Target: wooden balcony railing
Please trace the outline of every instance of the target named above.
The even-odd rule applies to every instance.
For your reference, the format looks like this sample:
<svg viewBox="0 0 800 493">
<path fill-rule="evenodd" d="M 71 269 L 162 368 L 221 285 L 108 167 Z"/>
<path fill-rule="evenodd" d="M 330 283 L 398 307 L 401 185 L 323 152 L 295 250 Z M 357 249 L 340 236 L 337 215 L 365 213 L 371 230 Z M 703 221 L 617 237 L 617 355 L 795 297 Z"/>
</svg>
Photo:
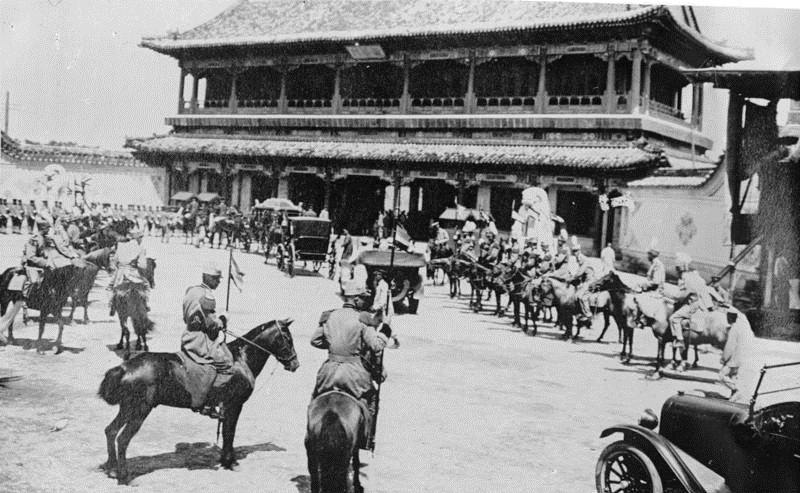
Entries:
<svg viewBox="0 0 800 493">
<path fill-rule="evenodd" d="M 399 108 L 401 104 L 401 98 L 343 98 L 341 104 L 342 108 L 390 108 L 394 107 Z"/>
<path fill-rule="evenodd" d="M 664 116 L 684 123 L 688 123 L 683 113 L 677 108 L 671 106 L 651 99 L 648 103 L 651 114 L 655 114 L 657 116 Z"/>
<path fill-rule="evenodd" d="M 279 99 L 246 99 L 244 100 L 238 100 L 238 107 L 243 108 L 277 108 L 279 105 Z"/>
<path fill-rule="evenodd" d="M 301 109 L 303 108 L 313 109 L 332 108 L 332 103 L 331 99 L 288 99 L 287 102 L 287 108 L 294 108 Z"/>
<path fill-rule="evenodd" d="M 482 96 L 475 98 L 474 112 L 479 113 L 505 113 L 528 112 L 532 111 L 536 105 L 536 98 L 532 96 Z"/>
<path fill-rule="evenodd" d="M 555 106 L 571 107 L 579 106 L 602 106 L 604 101 L 604 97 L 600 95 L 550 95 L 548 98 L 548 106 Z"/>
</svg>

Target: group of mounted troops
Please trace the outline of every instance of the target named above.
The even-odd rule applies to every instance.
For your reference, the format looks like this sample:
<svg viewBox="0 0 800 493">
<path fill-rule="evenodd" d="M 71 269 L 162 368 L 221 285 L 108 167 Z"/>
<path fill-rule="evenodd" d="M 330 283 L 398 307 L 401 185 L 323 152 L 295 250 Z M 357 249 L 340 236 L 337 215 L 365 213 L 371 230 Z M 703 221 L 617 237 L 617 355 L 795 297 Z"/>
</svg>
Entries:
<svg viewBox="0 0 800 493">
<path fill-rule="evenodd" d="M 714 282 L 708 284 L 695 268 L 689 255 L 683 252 L 675 253 L 678 293 L 666 289 L 666 271 L 655 239 L 647 252 L 649 264 L 645 279 L 623 281 L 616 269 L 616 253 L 609 244 L 601 252 L 600 258 L 587 257 L 575 236 L 570 237 L 562 227 L 555 237 L 540 241 L 536 238 L 500 240 L 491 224 L 482 231 L 468 225 L 451 233 L 433 223 L 429 243 L 431 254 L 428 273 L 435 281 L 449 277 L 451 298 L 460 297 L 462 278 L 470 285 L 469 307 L 476 312 L 483 309 L 483 303 L 495 294 L 497 316 L 503 316 L 508 306 L 513 306 L 513 326 L 528 332 L 529 318 L 533 324 L 533 336 L 537 333 L 537 319 L 552 322 L 563 331 L 563 338 L 574 340 L 580 337 L 580 328 L 591 328 L 594 316 L 602 312 L 605 324 L 597 340 L 602 341 L 612 317 L 618 327 L 622 361 L 627 364 L 633 359 L 633 329 L 651 328 L 659 343 L 657 366 L 664 366 L 664 346 L 671 342 L 673 349 L 673 366 L 680 371 L 686 370 L 689 346 L 695 347 L 695 368 L 699 344 L 712 344 L 723 350 L 720 380 L 741 397 L 737 383 L 737 375 L 743 364 L 743 354 L 752 350 L 752 333 L 744 315 L 733 307 L 728 293 Z M 504 308 L 501 302 L 503 294 L 509 301 Z M 525 309 L 524 322 L 521 318 L 521 304 Z"/>
</svg>

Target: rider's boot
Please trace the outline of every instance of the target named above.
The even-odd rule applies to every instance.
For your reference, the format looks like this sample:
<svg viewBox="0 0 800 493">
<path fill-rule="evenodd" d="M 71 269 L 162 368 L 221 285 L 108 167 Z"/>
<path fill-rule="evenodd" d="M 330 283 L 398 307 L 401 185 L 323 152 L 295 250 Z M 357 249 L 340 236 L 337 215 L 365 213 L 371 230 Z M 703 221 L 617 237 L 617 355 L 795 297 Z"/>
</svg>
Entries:
<svg viewBox="0 0 800 493">
<path fill-rule="evenodd" d="M 115 307 L 116 301 L 116 295 L 114 294 L 113 293 L 109 302 L 109 316 L 113 317 L 115 315 L 116 311 L 116 305 Z"/>
</svg>

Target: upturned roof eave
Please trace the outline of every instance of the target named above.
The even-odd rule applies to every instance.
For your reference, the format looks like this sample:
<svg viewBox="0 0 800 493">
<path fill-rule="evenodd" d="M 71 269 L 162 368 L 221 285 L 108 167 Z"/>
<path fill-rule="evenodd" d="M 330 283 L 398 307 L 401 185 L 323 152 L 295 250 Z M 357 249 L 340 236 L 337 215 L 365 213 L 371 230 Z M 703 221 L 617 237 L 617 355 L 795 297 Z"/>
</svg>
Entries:
<svg viewBox="0 0 800 493">
<path fill-rule="evenodd" d="M 548 31 L 629 27 L 663 18 L 666 28 L 679 34 L 698 44 L 716 58 L 719 64 L 753 59 L 752 51 L 719 45 L 677 21 L 670 10 L 661 5 L 655 5 L 617 15 L 610 19 L 606 16 L 582 20 L 560 21 L 547 21 L 539 23 L 512 23 L 501 25 L 469 24 L 456 24 L 440 30 L 427 27 L 416 29 L 341 31 L 302 33 L 295 33 L 273 36 L 266 35 L 205 39 L 177 39 L 168 37 L 152 38 L 143 38 L 139 46 L 150 49 L 159 53 L 178 58 L 188 50 L 239 47 L 278 46 L 288 46 L 306 43 L 332 42 L 344 43 L 389 41 L 413 37 L 448 36 L 478 36 L 497 33 Z"/>
</svg>

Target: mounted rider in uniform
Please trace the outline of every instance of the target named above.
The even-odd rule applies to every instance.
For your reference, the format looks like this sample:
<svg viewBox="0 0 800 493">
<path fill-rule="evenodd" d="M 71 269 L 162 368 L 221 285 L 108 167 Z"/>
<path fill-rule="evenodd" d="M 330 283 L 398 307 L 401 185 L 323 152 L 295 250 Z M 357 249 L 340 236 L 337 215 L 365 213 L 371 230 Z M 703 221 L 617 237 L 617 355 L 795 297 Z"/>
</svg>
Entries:
<svg viewBox="0 0 800 493">
<path fill-rule="evenodd" d="M 647 281 L 643 282 L 641 286 L 641 291 L 654 291 L 659 294 L 663 294 L 666 277 L 665 268 L 663 263 L 659 257 L 660 253 L 654 241 L 653 241 L 650 248 L 647 253 L 650 266 L 647 272 Z"/>
<path fill-rule="evenodd" d="M 219 286 L 222 274 L 220 268 L 214 265 L 209 265 L 204 268 L 202 275 L 202 283 L 188 288 L 183 301 L 183 320 L 186 325 L 186 329 L 181 338 L 181 348 L 183 353 L 196 364 L 214 367 L 217 380 L 220 375 L 232 375 L 234 368 L 234 361 L 231 353 L 220 334 L 227 329 L 227 318 L 225 314 L 217 315 L 214 290 Z M 214 379 L 210 379 L 203 393 L 196 398 L 193 394 L 192 410 L 211 417 L 222 419 L 223 411 L 212 405 L 206 405 L 205 397 L 211 389 Z M 251 374 L 246 376 L 252 385 L 254 378 Z"/>
<path fill-rule="evenodd" d="M 668 318 L 677 349 L 684 349 L 683 322 L 689 322 L 695 314 L 712 311 L 714 307 L 714 300 L 719 296 L 713 289 L 709 287 L 699 273 L 691 266 L 692 258 L 684 252 L 678 252 L 675 257 L 676 261 L 676 268 L 680 276 L 679 283 L 681 294 L 676 303 L 685 303 Z"/>
<path fill-rule="evenodd" d="M 360 279 L 356 278 L 342 281 L 342 297 L 344 301 L 342 308 L 323 312 L 317 329 L 312 336 L 311 345 L 317 348 L 328 350 L 328 359 L 323 363 L 318 372 L 312 400 L 321 394 L 331 391 L 339 391 L 349 394 L 358 400 L 364 408 L 364 430 L 359 441 L 359 448 L 368 449 L 373 442 L 372 427 L 377 409 L 377 398 L 376 383 L 386 378 L 382 369 L 374 368 L 371 363 L 386 346 L 391 334 L 391 328 L 385 323 L 378 332 L 372 325 L 372 317 L 361 311 L 365 308 L 365 300 L 368 294 L 365 283 Z"/>
<path fill-rule="evenodd" d="M 146 307 L 148 306 L 150 283 L 143 273 L 147 266 L 147 256 L 146 249 L 142 245 L 143 232 L 138 229 L 132 229 L 128 234 L 128 241 L 119 243 L 115 254 L 116 262 L 116 270 L 111 283 L 112 297 L 110 304 L 110 316 L 114 315 L 116 309 L 115 304 L 118 289 L 123 285 L 128 284 L 138 289 L 144 298 Z"/>
</svg>

